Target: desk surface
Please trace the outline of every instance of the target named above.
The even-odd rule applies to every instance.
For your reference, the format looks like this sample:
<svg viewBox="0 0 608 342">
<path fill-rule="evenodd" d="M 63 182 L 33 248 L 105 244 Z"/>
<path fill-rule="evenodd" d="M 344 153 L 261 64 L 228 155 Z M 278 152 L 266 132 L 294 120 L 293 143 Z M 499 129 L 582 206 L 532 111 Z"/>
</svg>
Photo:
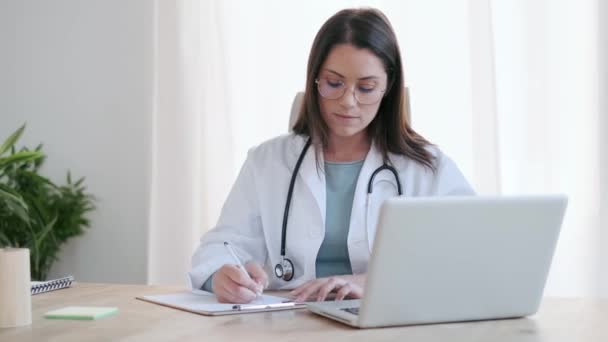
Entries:
<svg viewBox="0 0 608 342">
<path fill-rule="evenodd" d="M 0 329 L 0 341 L 89 341 L 94 340 L 131 341 L 238 341 L 249 342 L 279 340 L 316 342 L 325 341 L 443 341 L 608 341 L 608 300 L 545 298 L 538 314 L 529 318 L 465 323 L 458 323 L 361 330 L 349 327 L 315 315 L 304 310 L 258 313 L 228 316 L 208 317 L 185 312 L 134 299 L 137 295 L 176 292 L 186 289 L 179 287 L 162 287 L 138 285 L 92 284 L 79 283 L 70 288 L 33 296 L 33 325 L 19 328 Z M 48 320 L 42 316 L 48 311 L 70 305 L 116 306 L 120 309 L 118 315 L 93 321 Z"/>
</svg>

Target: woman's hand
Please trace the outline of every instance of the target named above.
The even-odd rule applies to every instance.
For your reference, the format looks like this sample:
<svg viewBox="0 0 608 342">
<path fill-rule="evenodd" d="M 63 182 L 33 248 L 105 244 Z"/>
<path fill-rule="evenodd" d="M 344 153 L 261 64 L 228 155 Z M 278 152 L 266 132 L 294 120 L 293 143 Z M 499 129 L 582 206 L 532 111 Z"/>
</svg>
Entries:
<svg viewBox="0 0 608 342">
<path fill-rule="evenodd" d="M 257 298 L 257 295 L 262 293 L 263 289 L 268 286 L 268 276 L 261 266 L 256 263 L 252 262 L 245 265 L 245 271 L 250 275 L 248 276 L 238 265 L 226 264 L 219 269 L 214 275 L 212 283 L 212 289 L 219 302 L 224 303 L 238 303 L 243 304 L 248 303 Z"/>
<path fill-rule="evenodd" d="M 365 285 L 366 277 L 365 273 L 360 275 L 348 275 L 334 276 L 326 278 L 322 278 L 311 280 L 292 291 L 290 293 L 295 302 L 315 301 L 324 301 L 330 293 L 335 292 L 335 300 L 342 300 L 347 297 L 355 299 L 362 298 Z"/>
</svg>

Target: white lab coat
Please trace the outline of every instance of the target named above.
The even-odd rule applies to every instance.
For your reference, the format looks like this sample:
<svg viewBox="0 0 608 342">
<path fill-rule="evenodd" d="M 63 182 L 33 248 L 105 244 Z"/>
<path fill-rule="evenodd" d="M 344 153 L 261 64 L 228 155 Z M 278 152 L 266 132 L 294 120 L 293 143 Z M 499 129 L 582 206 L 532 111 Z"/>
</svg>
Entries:
<svg viewBox="0 0 608 342">
<path fill-rule="evenodd" d="M 292 172 L 307 138 L 290 134 L 272 139 L 250 150 L 238 177 L 224 205 L 217 225 L 203 236 L 192 258 L 192 269 L 188 274 L 193 288 L 198 289 L 222 265 L 234 262 L 222 243 L 228 240 L 243 263 L 255 261 L 263 266 L 268 275 L 271 289 L 292 289 L 315 277 L 315 264 L 317 255 L 325 234 L 326 188 L 323 170 L 317 167 L 314 147 L 309 148 L 304 158 L 295 183 L 287 227 L 286 255 L 294 264 L 294 278 L 288 282 L 274 276 L 274 266 L 281 261 L 280 250 L 283 213 Z M 373 171 L 383 164 L 381 153 L 372 145 L 361 169 L 354 196 L 347 243 L 353 274 L 366 273 L 374 238 L 379 208 L 384 199 L 397 195 L 396 184 L 391 171 L 381 171 L 375 178 L 368 210 L 366 210 L 367 185 Z M 390 154 L 389 158 L 398 172 L 404 196 L 433 196 L 474 194 L 473 190 L 452 160 L 435 147 L 429 147 L 429 151 L 436 156 L 437 169 L 436 174 L 407 157 Z"/>
</svg>

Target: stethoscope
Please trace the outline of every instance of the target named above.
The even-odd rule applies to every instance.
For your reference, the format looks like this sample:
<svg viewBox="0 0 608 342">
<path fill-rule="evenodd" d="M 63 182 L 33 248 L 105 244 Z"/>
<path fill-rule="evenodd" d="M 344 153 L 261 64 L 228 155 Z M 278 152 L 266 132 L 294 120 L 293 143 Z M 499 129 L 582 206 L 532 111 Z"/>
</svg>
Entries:
<svg viewBox="0 0 608 342">
<path fill-rule="evenodd" d="M 311 140 L 309 137 L 302 150 L 297 161 L 293 172 L 291 178 L 284 211 L 282 227 L 281 246 L 281 262 L 275 265 L 274 270 L 276 277 L 283 279 L 285 281 L 290 281 L 294 275 L 294 267 L 293 263 L 290 259 L 285 257 L 286 245 L 286 235 L 289 212 L 295 181 L 300 167 L 306 153 L 311 144 Z M 396 169 L 384 162 L 382 166 L 378 167 L 372 174 L 368 182 L 367 191 L 366 208 L 368 207 L 369 199 L 373 190 L 373 181 L 377 174 L 384 170 L 390 171 L 393 175 L 396 181 L 398 195 L 401 196 L 402 192 L 401 184 Z"/>
</svg>

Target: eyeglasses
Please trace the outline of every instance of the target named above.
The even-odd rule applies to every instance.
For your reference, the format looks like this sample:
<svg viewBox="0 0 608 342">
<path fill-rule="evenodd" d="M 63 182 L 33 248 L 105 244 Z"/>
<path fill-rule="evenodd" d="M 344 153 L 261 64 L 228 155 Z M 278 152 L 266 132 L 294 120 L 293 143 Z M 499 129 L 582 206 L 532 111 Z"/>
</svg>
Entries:
<svg viewBox="0 0 608 342">
<path fill-rule="evenodd" d="M 319 78 L 315 80 L 319 94 L 325 99 L 334 100 L 340 99 L 345 93 L 347 88 L 345 82 L 338 80 L 333 80 L 326 78 Z M 355 86 L 354 97 L 359 104 L 368 105 L 374 104 L 380 101 L 384 95 L 385 91 L 374 85 L 359 84 Z"/>
</svg>

